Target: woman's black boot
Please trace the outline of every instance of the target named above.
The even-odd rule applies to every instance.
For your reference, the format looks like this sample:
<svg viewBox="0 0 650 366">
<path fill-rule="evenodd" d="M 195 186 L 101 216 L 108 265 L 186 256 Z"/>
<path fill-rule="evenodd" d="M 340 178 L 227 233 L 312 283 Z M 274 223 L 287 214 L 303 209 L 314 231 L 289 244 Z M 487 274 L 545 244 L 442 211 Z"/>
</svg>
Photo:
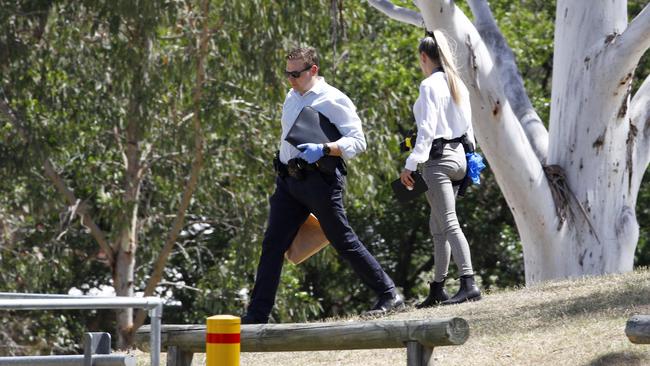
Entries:
<svg viewBox="0 0 650 366">
<path fill-rule="evenodd" d="M 430 307 L 437 305 L 444 301 L 449 299 L 449 296 L 445 289 L 445 278 L 442 282 L 430 282 L 430 291 L 427 298 L 421 303 L 415 306 L 419 309 Z"/>
<path fill-rule="evenodd" d="M 460 281 L 460 288 L 458 292 L 452 298 L 442 302 L 442 305 L 446 305 L 457 304 L 462 303 L 468 301 L 477 301 L 481 299 L 481 295 L 480 291 L 476 285 L 474 279 L 474 275 L 468 275 L 466 276 L 461 276 Z"/>
</svg>

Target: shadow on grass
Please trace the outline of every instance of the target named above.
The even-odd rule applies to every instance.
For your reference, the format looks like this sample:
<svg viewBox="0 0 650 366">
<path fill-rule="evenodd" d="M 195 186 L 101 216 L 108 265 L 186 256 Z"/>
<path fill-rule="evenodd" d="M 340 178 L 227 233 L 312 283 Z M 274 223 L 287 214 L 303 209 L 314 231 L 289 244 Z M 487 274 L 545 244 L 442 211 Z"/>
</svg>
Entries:
<svg viewBox="0 0 650 366">
<path fill-rule="evenodd" d="M 586 313 L 596 313 L 606 311 L 617 311 L 629 309 L 634 306 L 641 306 L 650 304 L 650 287 L 640 286 L 629 284 L 625 290 L 605 291 L 594 292 L 586 295 L 573 298 L 565 299 L 560 298 L 549 302 L 541 312 L 544 316 L 550 320 L 562 316 L 570 316 L 583 315 Z"/>
<path fill-rule="evenodd" d="M 596 291 L 579 296 L 552 298 L 549 293 L 550 300 L 540 303 L 528 305 L 519 305 L 515 304 L 508 310 L 510 319 L 520 317 L 537 319 L 540 327 L 555 327 L 557 322 L 567 318 L 589 316 L 601 313 L 618 314 L 625 317 L 632 309 L 640 310 L 650 308 L 650 285 L 629 283 L 622 289 L 618 289 Z M 477 316 L 471 316 L 471 322 L 480 326 L 491 324 L 498 325 L 504 321 L 503 317 L 498 316 L 492 310 Z"/>
<path fill-rule="evenodd" d="M 645 355 L 634 352 L 614 352 L 616 353 L 611 353 L 601 356 L 587 364 L 584 366 L 638 366 L 647 365 L 650 360 Z"/>
</svg>

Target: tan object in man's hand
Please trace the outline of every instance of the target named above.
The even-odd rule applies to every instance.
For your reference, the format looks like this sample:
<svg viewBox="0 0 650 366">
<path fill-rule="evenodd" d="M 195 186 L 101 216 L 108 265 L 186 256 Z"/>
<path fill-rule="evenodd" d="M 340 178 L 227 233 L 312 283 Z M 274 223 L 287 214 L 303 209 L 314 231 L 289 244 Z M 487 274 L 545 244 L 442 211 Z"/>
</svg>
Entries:
<svg viewBox="0 0 650 366">
<path fill-rule="evenodd" d="M 285 253 L 285 258 L 291 263 L 296 265 L 301 263 L 316 253 L 329 244 L 329 241 L 322 230 L 319 222 L 313 214 L 310 215 L 300 228 L 288 250 Z"/>
</svg>

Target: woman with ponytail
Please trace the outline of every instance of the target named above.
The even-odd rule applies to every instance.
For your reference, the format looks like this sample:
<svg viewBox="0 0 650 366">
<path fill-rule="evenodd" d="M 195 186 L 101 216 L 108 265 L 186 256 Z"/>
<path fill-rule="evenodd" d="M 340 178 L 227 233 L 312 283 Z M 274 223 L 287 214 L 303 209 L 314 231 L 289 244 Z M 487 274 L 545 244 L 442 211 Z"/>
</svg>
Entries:
<svg viewBox="0 0 650 366">
<path fill-rule="evenodd" d="M 433 31 L 421 40 L 419 47 L 419 65 L 426 78 L 421 82 L 419 90 L 420 94 L 413 107 L 418 130 L 416 142 L 400 176 L 401 182 L 409 189 L 415 184 L 410 172 L 417 170 L 417 165 L 423 163 L 423 176 L 428 188 L 426 195 L 431 208 L 430 220 L 429 224 L 434 243 L 434 276 L 428 297 L 422 303 L 417 305 L 418 308 L 429 307 L 440 304 L 446 305 L 478 300 L 482 297 L 474 281 L 474 274 L 471 262 L 469 245 L 461 229 L 456 215 L 455 204 L 458 187 L 455 183 L 463 180 L 466 175 L 467 164 L 464 145 L 473 150 L 475 144 L 471 122 L 471 112 L 468 92 L 458 74 L 453 55 L 446 38 L 441 31 Z M 450 298 L 445 289 L 445 283 L 451 255 L 460 273 L 460 288 L 457 294 Z"/>
</svg>

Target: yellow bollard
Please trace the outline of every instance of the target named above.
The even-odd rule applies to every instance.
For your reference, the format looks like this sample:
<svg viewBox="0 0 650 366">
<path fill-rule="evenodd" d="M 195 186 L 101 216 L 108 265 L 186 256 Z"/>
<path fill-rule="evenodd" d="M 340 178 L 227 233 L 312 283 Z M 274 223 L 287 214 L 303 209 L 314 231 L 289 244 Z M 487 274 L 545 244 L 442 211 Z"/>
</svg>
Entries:
<svg viewBox="0 0 650 366">
<path fill-rule="evenodd" d="M 217 315 L 207 318 L 206 345 L 206 366 L 240 366 L 240 336 L 241 326 L 239 317 L 228 315 Z"/>
</svg>

